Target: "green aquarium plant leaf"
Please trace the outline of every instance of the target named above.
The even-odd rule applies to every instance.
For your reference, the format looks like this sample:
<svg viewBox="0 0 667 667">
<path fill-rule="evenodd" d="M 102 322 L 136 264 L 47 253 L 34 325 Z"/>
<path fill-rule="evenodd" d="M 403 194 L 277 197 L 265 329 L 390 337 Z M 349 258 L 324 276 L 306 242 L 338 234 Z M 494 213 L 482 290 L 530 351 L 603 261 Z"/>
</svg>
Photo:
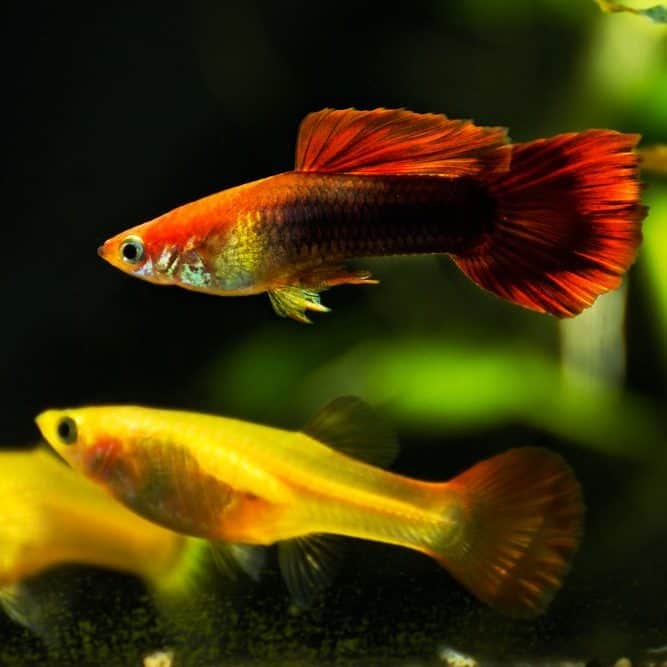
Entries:
<svg viewBox="0 0 667 667">
<path fill-rule="evenodd" d="M 667 365 L 667 273 L 664 268 L 667 264 L 667 190 L 664 186 L 652 187 L 648 201 L 650 208 L 650 215 L 644 227 L 644 240 L 639 262 L 651 301 L 652 313 L 651 321 L 656 328 L 655 335 L 661 343 L 664 361 Z"/>
<path fill-rule="evenodd" d="M 404 338 L 392 342 L 370 341 L 313 370 L 300 387 L 293 387 L 292 402 L 305 412 L 311 410 L 313 401 L 317 403 L 339 394 L 359 394 L 374 404 L 383 405 L 386 412 L 397 425 L 422 432 L 443 433 L 467 432 L 519 422 L 536 427 L 591 449 L 622 457 L 647 460 L 664 445 L 664 425 L 658 411 L 649 401 L 592 378 L 580 381 L 574 376 L 564 374 L 558 362 L 527 346 L 503 345 L 483 347 L 432 340 Z"/>
<path fill-rule="evenodd" d="M 655 6 L 638 12 L 641 13 L 639 14 L 646 16 L 655 22 L 660 23 L 667 23 L 667 7 L 663 6 Z"/>
<path fill-rule="evenodd" d="M 644 16 L 657 23 L 667 23 L 667 7 L 662 5 L 658 5 L 644 9 L 633 8 L 626 5 L 608 0 L 594 0 L 603 12 L 608 13 L 614 13 L 627 12 L 637 15 Z"/>
<path fill-rule="evenodd" d="M 663 177 L 667 177 L 667 144 L 655 144 L 650 146 L 642 147 L 639 151 L 641 158 L 641 168 L 642 172 Z"/>
</svg>

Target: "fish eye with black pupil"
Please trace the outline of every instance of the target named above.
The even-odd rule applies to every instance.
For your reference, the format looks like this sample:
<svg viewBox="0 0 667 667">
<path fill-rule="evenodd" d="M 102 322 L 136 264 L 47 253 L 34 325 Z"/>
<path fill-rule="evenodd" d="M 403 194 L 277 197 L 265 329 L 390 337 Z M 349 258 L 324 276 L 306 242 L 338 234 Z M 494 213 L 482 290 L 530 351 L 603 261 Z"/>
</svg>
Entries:
<svg viewBox="0 0 667 667">
<path fill-rule="evenodd" d="M 144 256 L 144 248 L 142 240 L 135 236 L 129 236 L 121 243 L 120 250 L 121 255 L 124 261 L 130 264 L 136 264 L 142 260 Z"/>
<path fill-rule="evenodd" d="M 64 444 L 73 444 L 77 438 L 77 428 L 76 423 L 71 417 L 63 417 L 59 422 L 57 426 L 57 435 Z"/>
</svg>

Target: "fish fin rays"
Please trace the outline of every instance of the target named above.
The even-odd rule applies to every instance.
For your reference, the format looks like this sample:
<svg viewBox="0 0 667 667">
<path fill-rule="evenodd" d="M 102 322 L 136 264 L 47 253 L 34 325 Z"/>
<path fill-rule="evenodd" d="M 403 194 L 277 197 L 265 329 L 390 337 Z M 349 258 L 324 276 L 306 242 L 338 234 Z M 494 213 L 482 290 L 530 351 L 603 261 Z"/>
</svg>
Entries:
<svg viewBox="0 0 667 667">
<path fill-rule="evenodd" d="M 297 285 L 282 287 L 267 291 L 274 310 L 279 316 L 288 317 L 300 322 L 310 324 L 310 320 L 305 311 L 326 312 L 331 310 L 321 303 L 320 292 L 332 287 L 345 284 L 376 284 L 380 282 L 372 278 L 369 270 L 353 270 L 339 264 L 324 264 L 317 267 L 313 267 L 294 276 L 294 281 Z"/>
<path fill-rule="evenodd" d="M 455 492 L 461 499 L 460 507 L 464 521 L 461 534 L 454 542 L 436 549 L 435 557 L 463 584 L 479 598 L 500 611 L 514 617 L 533 617 L 544 612 L 561 585 L 580 542 L 584 511 L 580 486 L 570 468 L 559 455 L 542 448 L 525 447 L 513 449 L 479 463 L 443 486 L 448 494 Z"/>
<path fill-rule="evenodd" d="M 598 295 L 618 287 L 624 274 L 633 262 L 641 239 L 641 222 L 646 215 L 646 208 L 640 204 L 639 157 L 633 149 L 639 136 L 607 130 L 589 130 L 579 133 L 568 133 L 513 146 L 510 172 L 490 176 L 488 186 L 498 204 L 497 215 L 483 242 L 472 251 L 453 257 L 459 267 L 478 285 L 500 296 L 530 309 L 560 317 L 574 316 L 593 303 Z"/>
<path fill-rule="evenodd" d="M 288 286 L 275 289 L 268 291 L 268 295 L 275 312 L 282 317 L 288 317 L 300 322 L 310 324 L 311 320 L 306 316 L 306 311 L 329 312 L 330 309 L 321 304 L 319 293 L 322 288 L 312 289 Z"/>
<path fill-rule="evenodd" d="M 60 648 L 62 640 L 62 629 L 59 621 L 72 614 L 68 601 L 72 594 L 70 582 L 67 578 L 60 577 L 54 572 L 46 572 L 22 582 L 13 584 L 0 589 L 0 606 L 14 622 L 28 629 L 42 641 L 49 650 Z"/>
<path fill-rule="evenodd" d="M 11 619 L 17 623 L 25 627 L 31 628 L 31 617 L 32 601 L 26 589 L 20 584 L 14 584 L 0 590 L 0 605 Z"/>
<path fill-rule="evenodd" d="M 327 108 L 307 115 L 300 125 L 296 151 L 295 170 L 322 173 L 345 173 L 363 175 L 428 175 L 452 178 L 502 172 L 509 168 L 510 152 L 506 128 L 477 126 L 468 120 L 453 120 L 439 114 L 420 114 L 402 109 L 395 110 L 380 108 L 366 111 L 351 108 L 340 110 Z"/>
<path fill-rule="evenodd" d="M 317 534 L 284 541 L 278 544 L 278 558 L 280 570 L 289 592 L 293 600 L 299 607 L 307 608 L 320 593 L 331 583 L 337 572 L 342 559 L 343 541 L 341 537 L 325 534 Z"/>
<path fill-rule="evenodd" d="M 398 455 L 399 447 L 396 435 L 389 425 L 384 422 L 375 410 L 359 398 L 352 396 L 342 396 L 333 400 L 315 413 L 302 429 L 303 432 L 328 446 L 353 458 L 384 467 L 389 466 Z"/>
<path fill-rule="evenodd" d="M 210 541 L 214 561 L 221 572 L 231 580 L 235 580 L 240 572 L 244 572 L 249 578 L 256 582 L 259 580 L 266 561 L 266 548 L 262 546 L 230 543 L 222 541 Z"/>
</svg>

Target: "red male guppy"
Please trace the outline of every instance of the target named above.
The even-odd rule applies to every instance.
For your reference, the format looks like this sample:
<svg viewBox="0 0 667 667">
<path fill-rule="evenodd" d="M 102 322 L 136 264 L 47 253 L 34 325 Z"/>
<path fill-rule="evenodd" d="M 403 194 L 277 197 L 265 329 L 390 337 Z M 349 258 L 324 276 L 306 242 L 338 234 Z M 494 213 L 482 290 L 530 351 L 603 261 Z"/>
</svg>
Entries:
<svg viewBox="0 0 667 667">
<path fill-rule="evenodd" d="M 504 128 L 477 127 L 472 122 L 401 110 L 378 109 L 370 111 L 327 109 L 307 115 L 300 127 L 295 170 L 231 188 L 180 207 L 107 240 L 97 252 L 120 270 L 155 283 L 178 285 L 188 289 L 220 295 L 245 295 L 267 292 L 277 313 L 307 323 L 306 310 L 325 311 L 318 293 L 334 285 L 372 283 L 369 272 L 346 267 L 347 259 L 376 256 L 447 253 L 475 283 L 524 307 L 562 317 L 577 315 L 603 292 L 616 288 L 632 263 L 641 240 L 641 223 L 647 211 L 639 202 L 638 158 L 633 149 L 639 136 L 599 128 L 510 146 Z"/>
</svg>

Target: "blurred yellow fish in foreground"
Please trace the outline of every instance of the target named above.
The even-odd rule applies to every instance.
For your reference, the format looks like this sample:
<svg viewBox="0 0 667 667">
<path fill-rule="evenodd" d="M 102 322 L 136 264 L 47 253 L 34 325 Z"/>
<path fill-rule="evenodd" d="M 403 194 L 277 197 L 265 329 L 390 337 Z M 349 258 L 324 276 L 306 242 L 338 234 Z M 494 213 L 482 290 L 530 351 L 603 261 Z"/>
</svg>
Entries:
<svg viewBox="0 0 667 667">
<path fill-rule="evenodd" d="M 169 596 L 187 592 L 193 583 L 206 542 L 174 533 L 139 517 L 115 501 L 93 484 L 61 463 L 47 450 L 37 448 L 30 451 L 0 451 L 0 602 L 14 619 L 26 625 L 32 625 L 23 603 L 22 583 L 52 567 L 68 564 L 78 564 L 108 568 L 137 575 L 156 593 Z"/>
<path fill-rule="evenodd" d="M 422 482 L 385 471 L 366 462 L 388 464 L 398 451 L 394 436 L 362 401 L 348 396 L 334 400 L 313 417 L 302 431 L 294 432 L 216 416 L 128 406 L 113 406 L 44 411 L 36 420 L 44 437 L 72 466 L 102 486 L 118 500 L 146 518 L 183 533 L 233 543 L 264 545 L 278 543 L 279 564 L 286 583 L 295 600 L 303 603 L 332 577 L 333 548 L 323 534 L 355 537 L 408 547 L 434 558 L 483 601 L 513 616 L 532 616 L 544 611 L 562 582 L 580 539 L 583 510 L 580 487 L 568 465 L 556 454 L 537 448 L 513 449 L 478 464 L 446 483 Z"/>
</svg>

